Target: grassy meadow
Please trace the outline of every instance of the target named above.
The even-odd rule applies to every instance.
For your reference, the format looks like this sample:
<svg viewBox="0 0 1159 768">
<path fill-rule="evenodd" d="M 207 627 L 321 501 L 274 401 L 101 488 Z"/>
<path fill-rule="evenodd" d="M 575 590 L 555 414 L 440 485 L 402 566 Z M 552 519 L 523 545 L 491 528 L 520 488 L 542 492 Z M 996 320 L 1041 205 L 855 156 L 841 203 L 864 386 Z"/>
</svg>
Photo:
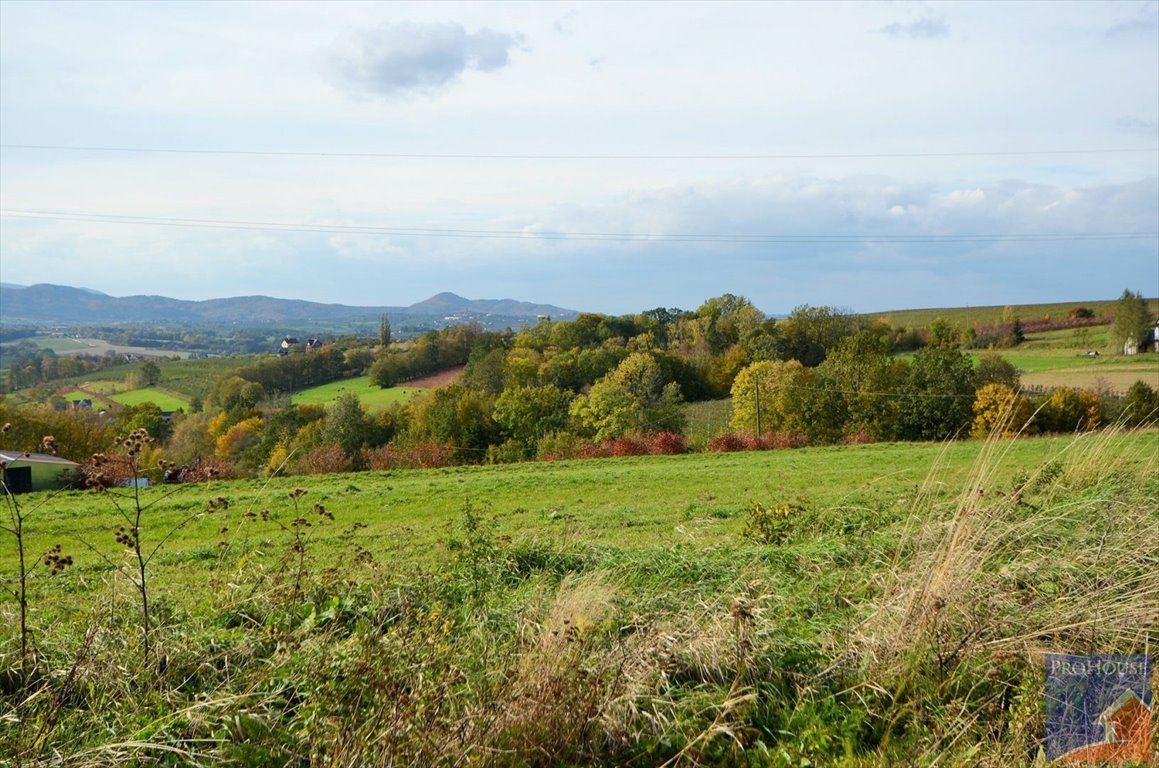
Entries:
<svg viewBox="0 0 1159 768">
<path fill-rule="evenodd" d="M 355 378 L 342 380 L 294 392 L 292 396 L 292 403 L 299 404 L 328 405 L 333 402 L 342 394 L 355 394 L 363 405 L 370 411 L 383 410 L 395 404 L 403 404 L 413 397 L 426 391 L 425 388 L 402 385 L 385 389 L 372 383 L 368 375 Z"/>
<path fill-rule="evenodd" d="M 117 394 L 110 395 L 110 399 L 127 406 L 134 406 L 149 402 L 155 404 L 163 411 L 174 411 L 190 408 L 190 399 L 182 394 L 166 387 L 153 386 L 136 389 Z"/>
<path fill-rule="evenodd" d="M 31 558 L 60 545 L 73 562 L 58 573 L 43 565 L 27 581 L 35 667 L 21 674 L 16 601 L 0 603 L 0 707 L 0 761 L 31 765 L 731 765 L 803 766 L 1043 765 L 1043 652 L 1140 652 L 1159 641 L 1159 433 L 1110 431 L 1080 436 L 926 444 L 882 444 L 748 453 L 702 454 L 297 477 L 141 489 L 140 548 L 156 553 L 148 566 L 150 652 L 143 653 L 138 565 L 118 528 L 135 508 L 129 490 L 20 496 Z M 0 575 L 14 588 L 17 550 L 10 536 L 0 555 Z"/>
</svg>

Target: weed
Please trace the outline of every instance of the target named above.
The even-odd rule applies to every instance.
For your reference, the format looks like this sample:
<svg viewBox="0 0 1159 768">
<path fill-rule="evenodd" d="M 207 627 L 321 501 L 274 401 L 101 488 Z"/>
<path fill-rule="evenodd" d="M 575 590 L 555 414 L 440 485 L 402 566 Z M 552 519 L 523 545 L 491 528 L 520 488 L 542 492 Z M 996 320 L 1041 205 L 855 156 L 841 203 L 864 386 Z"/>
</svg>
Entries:
<svg viewBox="0 0 1159 768">
<path fill-rule="evenodd" d="M 768 545 L 778 544 L 786 538 L 791 525 L 806 512 L 805 507 L 799 504 L 784 502 L 771 506 L 765 506 L 755 500 L 745 512 L 745 522 L 742 535 L 761 544 Z"/>
</svg>

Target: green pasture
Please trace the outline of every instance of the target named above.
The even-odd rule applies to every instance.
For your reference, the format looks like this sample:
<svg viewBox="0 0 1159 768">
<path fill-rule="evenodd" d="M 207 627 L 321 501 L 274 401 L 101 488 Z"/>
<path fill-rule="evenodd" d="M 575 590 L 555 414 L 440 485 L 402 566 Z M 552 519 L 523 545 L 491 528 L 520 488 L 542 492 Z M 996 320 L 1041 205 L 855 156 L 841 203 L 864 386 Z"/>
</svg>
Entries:
<svg viewBox="0 0 1159 768">
<path fill-rule="evenodd" d="M 923 487 L 937 495 L 956 494 L 984 443 L 970 441 L 945 444 L 884 444 L 741 453 L 717 453 L 308 476 L 142 488 L 142 502 L 149 505 L 144 538 L 155 542 L 185 517 L 202 512 L 211 498 L 226 497 L 231 509 L 202 516 L 172 535 L 157 562 L 158 582 L 169 600 L 201 600 L 197 590 L 219 566 L 220 545 L 259 549 L 250 557 L 280 556 L 287 534 L 273 522 L 249 521 L 245 513 L 269 510 L 273 519 L 287 523 L 299 516 L 287 492 L 299 486 L 308 490 L 299 503 L 304 510 L 319 502 L 336 518 L 312 533 L 319 556 L 348 546 L 351 526 L 358 528 L 356 541 L 376 557 L 399 567 L 434 566 L 449 556 L 444 543 L 468 499 L 494 519 L 497 534 L 514 540 L 571 546 L 624 548 L 713 547 L 738 543 L 745 510 L 754 504 L 795 503 L 824 519 L 858 510 L 899 509 L 912 502 Z M 99 586 L 110 565 L 105 559 L 124 556 L 113 540 L 116 527 L 124 523 L 113 502 L 125 506 L 127 489 L 103 495 L 87 491 L 27 495 L 20 502 L 36 512 L 27 527 L 31 551 L 44 551 L 60 542 L 74 557 L 78 566 L 60 577 L 77 597 Z M 1075 448 L 1073 437 L 1023 439 L 1005 444 L 1002 462 L 992 479 L 996 487 Z M 1154 459 L 1154 433 L 1117 438 L 1112 451 L 1132 461 Z M 0 548 L 0 574 L 14 566 L 14 550 Z"/>
<path fill-rule="evenodd" d="M 71 352 L 88 349 L 89 345 L 67 337 L 43 336 L 37 336 L 24 340 L 30 342 L 43 349 L 49 349 L 58 353 Z"/>
<path fill-rule="evenodd" d="M 175 411 L 188 408 L 191 400 L 180 393 L 164 387 L 147 387 L 116 394 L 109 398 L 125 406 L 136 406 L 148 402 L 154 403 L 163 411 Z"/>
<path fill-rule="evenodd" d="M 1042 741 L 1041 653 L 1142 652 L 1156 643 L 1156 431 L 1006 441 L 872 445 L 729 454 L 701 454 L 245 480 L 140 489 L 140 544 L 148 564 L 151 652 L 141 655 L 141 606 L 130 580 L 139 570 L 123 530 L 135 502 L 129 489 L 22 495 L 26 551 L 72 561 L 60 572 L 41 566 L 29 577 L 29 620 L 46 694 L 31 697 L 0 689 L 0 701 L 20 716 L 0 718 L 0 763 L 91 765 L 309 765 L 317 755 L 343 754 L 349 765 L 453 765 L 465 754 L 484 755 L 486 765 L 747 765 L 876 768 L 887 765 L 1038 765 Z M 0 658 L 16 681 L 20 624 L 15 600 L 0 601 Z M 15 584 L 16 546 L 0 547 L 0 583 Z"/>
<path fill-rule="evenodd" d="M 403 385 L 385 389 L 373 384 L 368 375 L 355 378 L 342 380 L 294 392 L 292 396 L 292 403 L 299 404 L 327 405 L 333 402 L 342 394 L 355 394 L 366 408 L 371 411 L 383 410 L 397 403 L 403 403 L 427 390 Z"/>
</svg>

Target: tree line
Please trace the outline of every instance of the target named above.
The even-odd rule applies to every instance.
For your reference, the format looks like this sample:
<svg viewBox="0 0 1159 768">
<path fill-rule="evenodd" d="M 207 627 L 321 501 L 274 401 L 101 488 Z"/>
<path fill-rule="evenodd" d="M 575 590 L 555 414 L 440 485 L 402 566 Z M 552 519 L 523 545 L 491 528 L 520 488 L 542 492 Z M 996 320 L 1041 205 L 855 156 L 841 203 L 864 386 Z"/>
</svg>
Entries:
<svg viewBox="0 0 1159 768">
<path fill-rule="evenodd" d="M 180 414 L 162 426 L 158 450 L 177 463 L 212 461 L 243 475 L 506 461 L 609 453 L 597 446 L 619 442 L 611 452 L 673 452 L 685 449 L 686 402 L 731 397 L 730 431 L 739 438 L 718 445 L 792 445 L 895 440 L 942 440 L 1017 426 L 1029 432 L 1086 430 L 1121 416 L 1139 423 L 1155 416 L 1155 393 L 1142 381 L 1122 398 L 1070 389 L 1030 398 L 1020 390 L 1017 370 L 1000 355 L 968 356 L 971 338 L 937 321 L 925 332 L 893 327 L 829 307 L 801 306 L 783 319 L 768 318 L 744 297 L 728 294 L 710 299 L 693 311 L 662 307 L 625 317 L 583 313 L 571 321 L 544 320 L 518 331 L 486 331 L 476 324 L 451 327 L 402 342 L 393 341 L 385 324 L 375 344 L 349 337 L 332 341 L 319 350 L 259 361 L 218 382 L 201 413 Z M 286 395 L 303 388 L 364 374 L 384 388 L 457 365 L 465 368 L 457 382 L 374 414 L 350 393 L 327 407 L 291 404 Z"/>
</svg>

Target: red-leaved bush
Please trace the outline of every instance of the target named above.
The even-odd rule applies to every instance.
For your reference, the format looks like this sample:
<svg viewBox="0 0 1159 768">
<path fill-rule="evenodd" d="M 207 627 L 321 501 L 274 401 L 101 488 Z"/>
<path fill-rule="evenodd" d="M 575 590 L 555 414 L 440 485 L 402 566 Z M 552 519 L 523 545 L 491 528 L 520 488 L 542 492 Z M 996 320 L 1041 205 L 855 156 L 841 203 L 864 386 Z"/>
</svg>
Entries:
<svg viewBox="0 0 1159 768">
<path fill-rule="evenodd" d="M 672 455 L 687 452 L 688 448 L 685 438 L 681 434 L 670 432 L 663 432 L 659 434 L 626 436 L 595 443 L 582 442 L 568 455 L 552 452 L 541 454 L 545 460 L 554 460 L 562 458 L 574 458 L 585 459 L 653 455 Z"/>
<path fill-rule="evenodd" d="M 646 439 L 650 455 L 674 455 L 688 452 L 688 445 L 683 435 L 672 432 L 663 432 L 651 435 Z"/>
<path fill-rule="evenodd" d="M 848 445 L 859 445 L 872 443 L 876 442 L 875 438 L 867 431 L 861 430 L 845 436 L 844 443 Z"/>
<path fill-rule="evenodd" d="M 346 472 L 352 471 L 353 465 L 352 459 L 345 454 L 341 447 L 334 445 L 323 445 L 313 449 L 300 458 L 297 465 L 298 472 L 305 474 L 324 474 Z"/>
<path fill-rule="evenodd" d="M 422 442 L 411 444 L 397 445 L 393 442 L 385 446 L 364 450 L 362 454 L 363 460 L 368 469 L 378 471 L 384 470 L 430 468 L 450 466 L 454 464 L 454 448 L 448 445 L 432 442 Z"/>
<path fill-rule="evenodd" d="M 784 449 L 806 447 L 809 441 L 805 435 L 793 434 L 782 432 L 768 432 L 759 437 L 749 434 L 725 433 L 710 440 L 706 446 L 708 451 L 719 452 L 729 452 Z"/>
</svg>

